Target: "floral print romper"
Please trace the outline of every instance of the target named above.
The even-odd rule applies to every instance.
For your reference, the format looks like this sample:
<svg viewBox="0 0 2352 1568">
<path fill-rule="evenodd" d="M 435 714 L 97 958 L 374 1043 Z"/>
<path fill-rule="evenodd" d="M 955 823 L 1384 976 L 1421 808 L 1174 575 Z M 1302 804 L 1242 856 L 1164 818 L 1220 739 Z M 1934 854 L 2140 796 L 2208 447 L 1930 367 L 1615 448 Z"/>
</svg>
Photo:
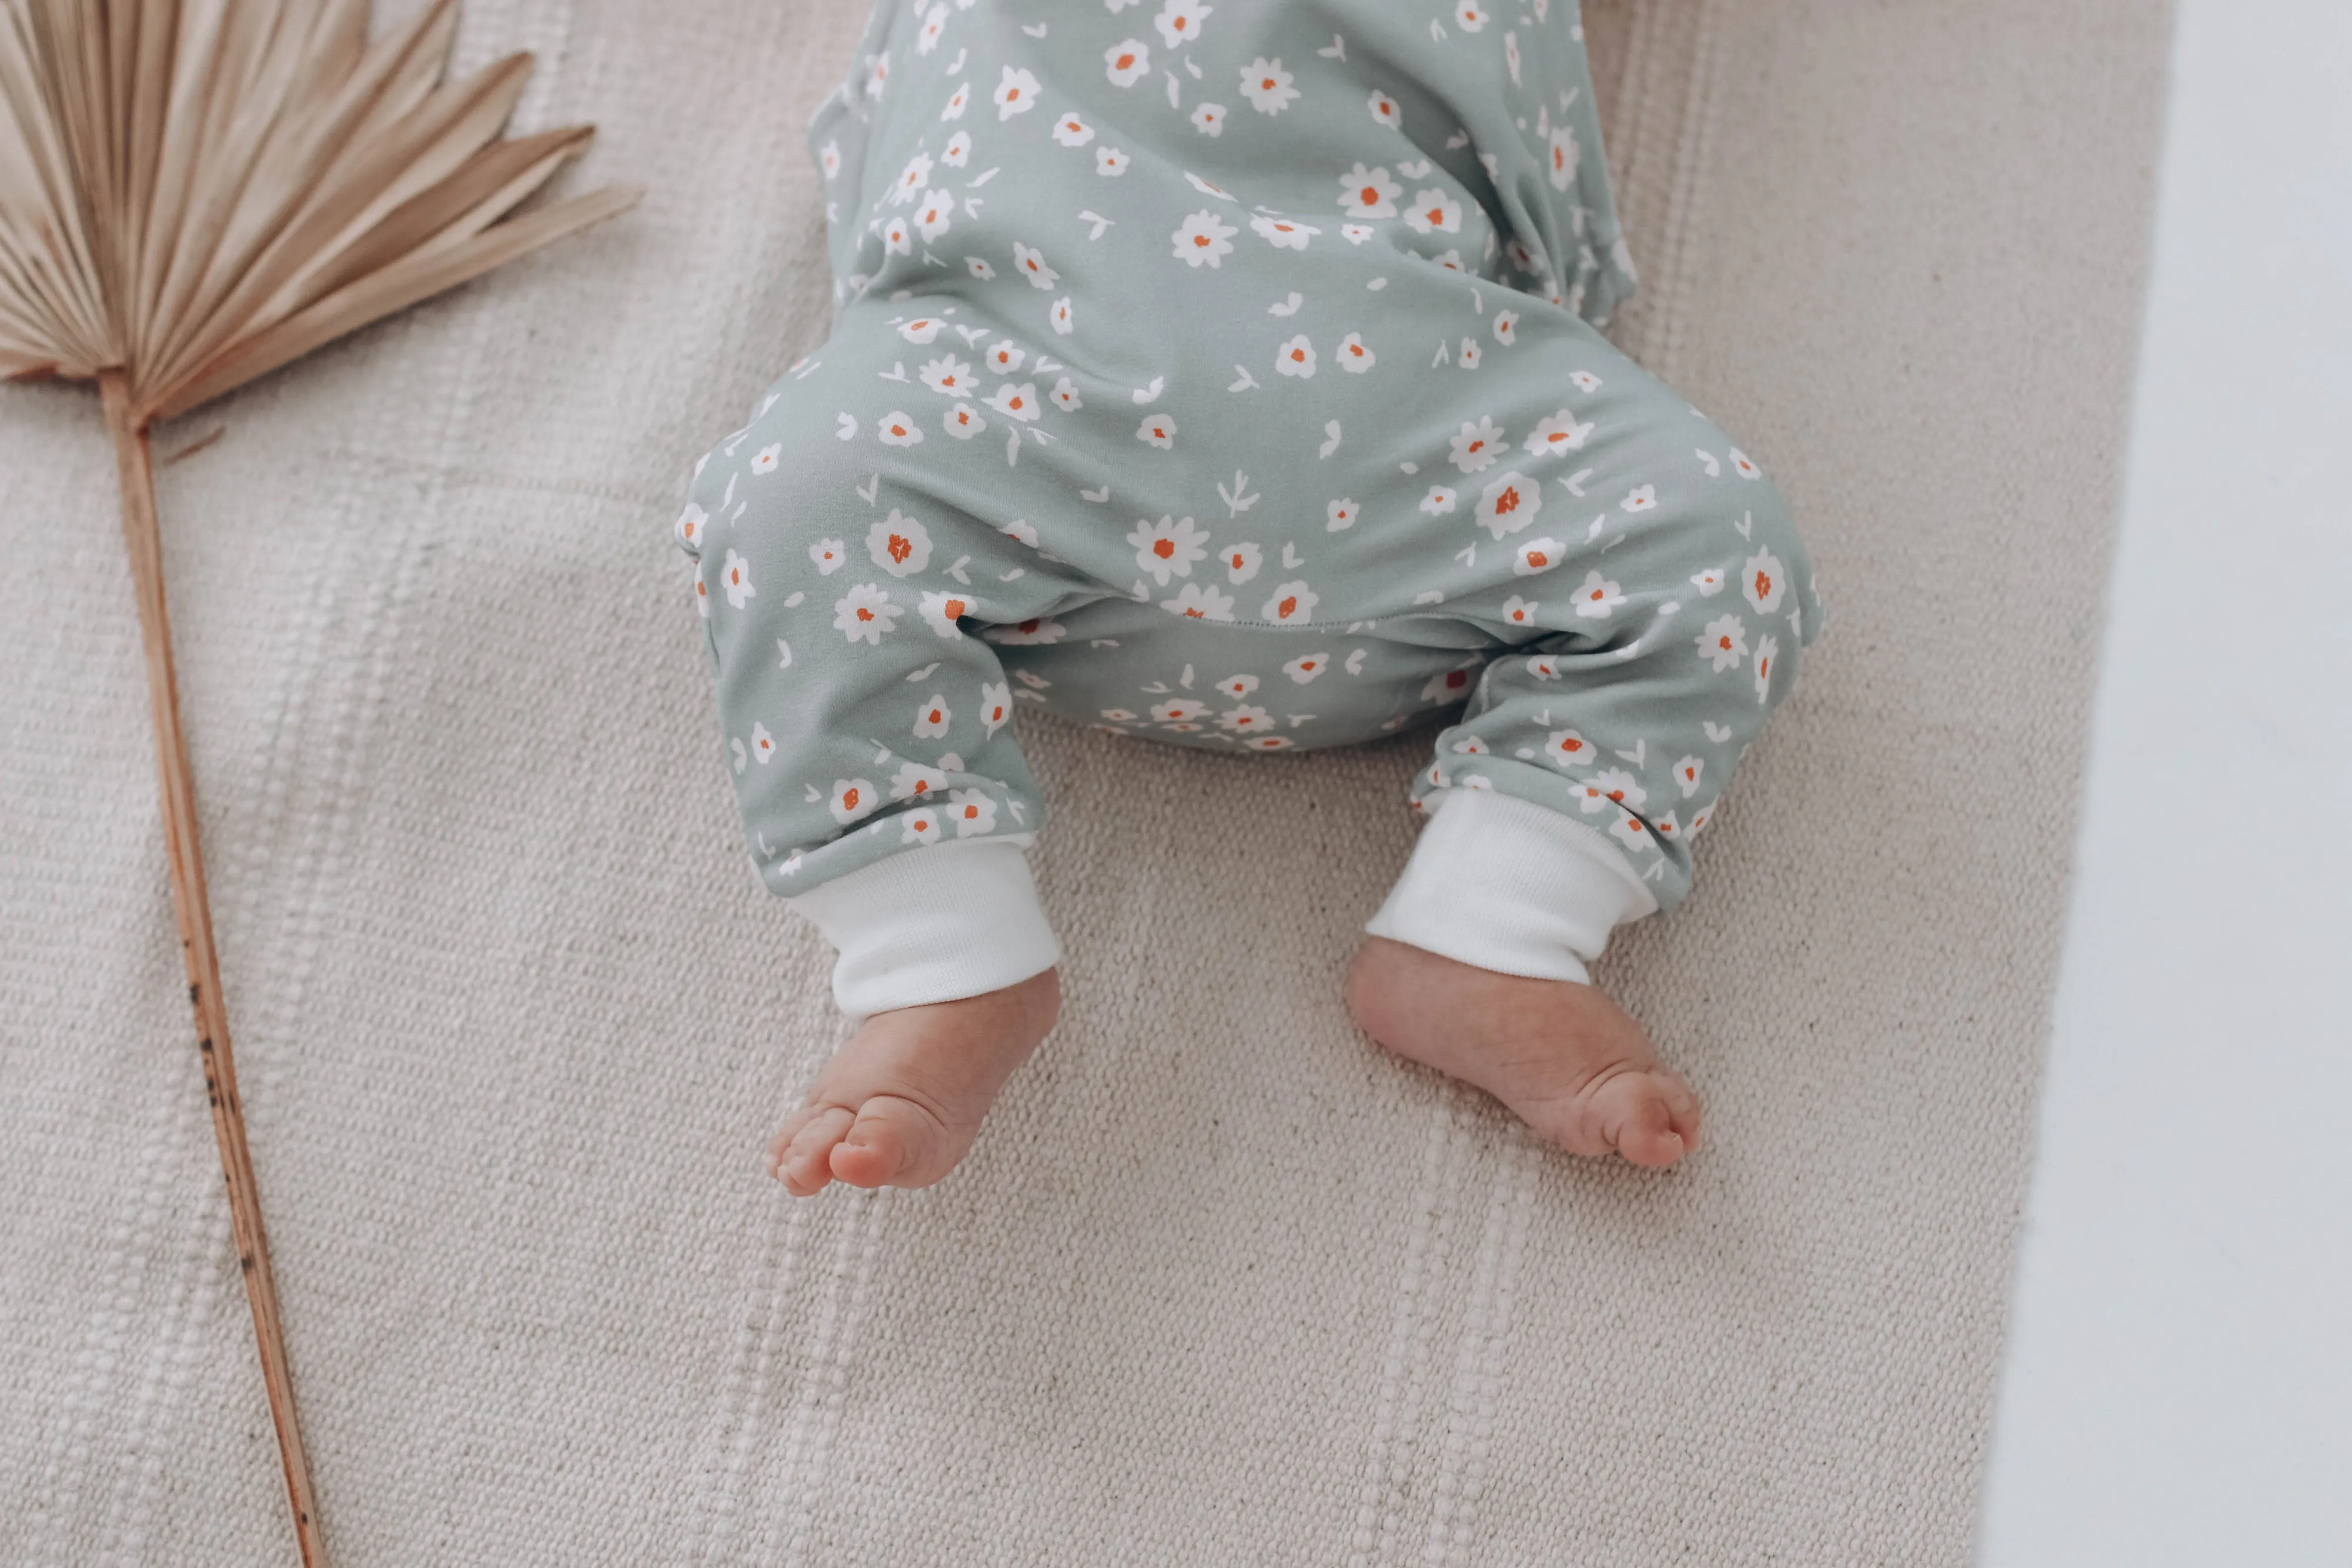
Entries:
<svg viewBox="0 0 2352 1568">
<path fill-rule="evenodd" d="M 1780 494 L 1749 455 L 1595 329 L 1634 283 L 1606 176 L 1577 7 L 1561 0 L 880 0 L 854 76 L 815 118 L 838 311 L 831 336 L 701 461 L 677 536 L 696 564 L 728 758 L 762 879 L 787 898 L 932 845 L 1034 834 L 1045 813 L 1008 720 L 1022 703 L 1144 740 L 1269 753 L 1353 743 L 1449 715 L 1412 791 L 1420 809 L 1468 790 L 1508 796 L 1591 832 L 1666 908 L 1687 890 L 1689 850 L 1740 753 L 1789 688 L 1820 620 L 1808 562 Z"/>
</svg>

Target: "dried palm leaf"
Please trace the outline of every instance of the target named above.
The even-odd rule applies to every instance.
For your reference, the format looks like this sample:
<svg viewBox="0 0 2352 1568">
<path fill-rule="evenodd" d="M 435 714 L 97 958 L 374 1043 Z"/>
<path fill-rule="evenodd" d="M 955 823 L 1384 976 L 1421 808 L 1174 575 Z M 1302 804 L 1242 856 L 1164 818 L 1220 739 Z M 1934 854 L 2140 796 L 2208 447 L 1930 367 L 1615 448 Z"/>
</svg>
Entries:
<svg viewBox="0 0 2352 1568">
<path fill-rule="evenodd" d="M 585 126 L 503 141 L 503 127 L 529 76 L 530 57 L 516 55 L 460 83 L 442 80 L 456 24 L 455 0 L 435 0 L 371 43 L 368 0 L 0 0 L 0 377 L 96 380 L 117 450 L 124 525 L 147 657 L 172 883 L 232 1218 L 304 1563 L 323 1562 L 236 1081 L 206 899 L 187 753 L 180 725 L 147 432 L 151 421 L 186 412 L 358 329 L 634 204 L 638 191 L 613 188 L 509 216 L 589 141 Z"/>
</svg>

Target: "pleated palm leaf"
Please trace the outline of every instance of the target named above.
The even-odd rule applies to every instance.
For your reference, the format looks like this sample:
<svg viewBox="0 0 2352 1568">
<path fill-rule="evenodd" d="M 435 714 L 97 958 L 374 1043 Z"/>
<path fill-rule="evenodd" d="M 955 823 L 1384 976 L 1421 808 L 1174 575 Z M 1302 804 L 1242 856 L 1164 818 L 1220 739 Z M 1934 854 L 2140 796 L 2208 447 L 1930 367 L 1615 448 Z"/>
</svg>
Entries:
<svg viewBox="0 0 2352 1568">
<path fill-rule="evenodd" d="M 97 382 L 117 453 L 124 526 L 148 664 L 172 884 L 235 1231 L 304 1562 L 324 1561 L 240 1109 L 206 899 L 186 749 L 180 725 L 147 432 L 151 421 L 188 411 L 358 329 L 634 204 L 640 192 L 611 189 L 512 214 L 590 140 L 584 126 L 505 141 L 502 129 L 530 75 L 529 56 L 509 57 L 462 83 L 442 80 L 456 24 L 455 0 L 434 0 L 372 44 L 368 0 L 0 0 L 0 378 L 58 377 Z"/>
</svg>

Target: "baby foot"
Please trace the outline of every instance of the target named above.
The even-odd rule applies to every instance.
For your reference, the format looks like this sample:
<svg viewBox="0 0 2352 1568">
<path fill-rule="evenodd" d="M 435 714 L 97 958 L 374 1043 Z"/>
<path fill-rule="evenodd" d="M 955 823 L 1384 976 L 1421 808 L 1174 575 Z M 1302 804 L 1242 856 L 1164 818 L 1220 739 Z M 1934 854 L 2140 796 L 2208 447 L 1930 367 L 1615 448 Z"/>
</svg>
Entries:
<svg viewBox="0 0 2352 1568">
<path fill-rule="evenodd" d="M 1661 1063 L 1641 1027 L 1595 987 L 1528 978 L 1485 970 L 1404 944 L 1372 936 L 1359 948 L 1347 980 L 1347 1000 L 1358 1022 L 1384 1048 L 1487 1091 L 1543 1136 L 1577 1155 L 1605 1155 L 1613 1150 L 1636 1165 L 1664 1168 L 1698 1146 L 1701 1110 L 1681 1076 Z"/>
<path fill-rule="evenodd" d="M 870 1016 L 818 1074 L 802 1108 L 786 1122 L 769 1145 L 767 1170 L 796 1196 L 811 1196 L 835 1179 L 859 1187 L 924 1187 L 944 1178 L 969 1151 L 985 1114 L 1006 1079 L 1030 1055 L 1057 1017 L 1059 995 L 1056 971 L 1048 970 L 1013 986 L 970 998 L 887 1011 Z"/>
</svg>

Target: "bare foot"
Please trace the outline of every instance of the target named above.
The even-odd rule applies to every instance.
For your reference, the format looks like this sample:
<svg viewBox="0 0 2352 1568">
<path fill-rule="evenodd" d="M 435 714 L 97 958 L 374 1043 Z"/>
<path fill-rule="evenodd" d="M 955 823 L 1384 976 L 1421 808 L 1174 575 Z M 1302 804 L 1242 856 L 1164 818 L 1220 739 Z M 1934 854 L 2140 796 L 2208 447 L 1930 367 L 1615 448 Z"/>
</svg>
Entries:
<svg viewBox="0 0 2352 1568">
<path fill-rule="evenodd" d="M 786 1122 L 768 1147 L 768 1170 L 796 1196 L 813 1195 L 835 1179 L 859 1187 L 924 1187 L 946 1177 L 971 1146 L 982 1119 L 1007 1078 L 1032 1052 L 1058 1016 L 1058 974 L 1048 970 L 1013 986 L 970 998 L 889 1011 L 870 1016 L 818 1074 L 802 1108 Z"/>
<path fill-rule="evenodd" d="M 1593 986 L 1509 976 L 1475 967 L 1402 943 L 1370 936 L 1355 956 L 1347 982 L 1347 1002 L 1360 1026 L 1385 1048 L 1488 1092 L 1545 1137 L 1575 1154 L 1598 1156 L 1615 1151 L 1635 1165 L 1664 1168 L 1699 1145 L 1701 1109 L 1685 1080 L 1661 1062 L 1640 1025 Z"/>
</svg>

